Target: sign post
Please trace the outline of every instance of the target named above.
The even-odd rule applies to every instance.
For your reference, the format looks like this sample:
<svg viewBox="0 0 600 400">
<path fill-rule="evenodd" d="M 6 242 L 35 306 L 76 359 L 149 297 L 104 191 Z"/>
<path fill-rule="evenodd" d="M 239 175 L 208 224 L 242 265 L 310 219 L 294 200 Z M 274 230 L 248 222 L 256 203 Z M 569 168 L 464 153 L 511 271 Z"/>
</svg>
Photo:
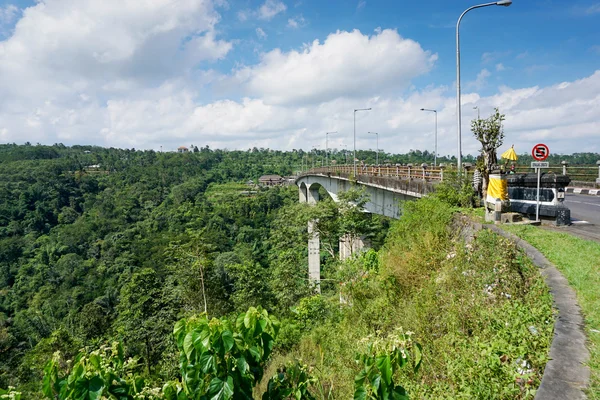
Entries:
<svg viewBox="0 0 600 400">
<path fill-rule="evenodd" d="M 549 162 L 543 162 L 550 154 L 548 146 L 544 144 L 538 144 L 533 147 L 532 152 L 533 157 L 537 162 L 531 162 L 531 168 L 535 168 L 537 171 L 537 183 L 536 216 L 536 222 L 539 222 L 540 194 L 541 168 L 549 168 Z"/>
</svg>

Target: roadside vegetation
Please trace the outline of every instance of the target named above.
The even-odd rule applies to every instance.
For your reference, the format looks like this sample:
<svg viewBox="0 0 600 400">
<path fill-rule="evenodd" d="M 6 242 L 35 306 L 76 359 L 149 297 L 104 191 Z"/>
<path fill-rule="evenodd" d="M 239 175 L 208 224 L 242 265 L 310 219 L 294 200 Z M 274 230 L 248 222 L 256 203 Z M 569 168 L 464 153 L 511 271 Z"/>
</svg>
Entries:
<svg viewBox="0 0 600 400">
<path fill-rule="evenodd" d="M 403 219 L 394 221 L 362 212 L 366 197 L 355 189 L 340 195 L 338 204 L 325 196 L 317 205 L 297 204 L 297 188 L 250 189 L 243 183 L 270 168 L 285 174 L 302 154 L 265 151 L 227 152 L 203 148 L 194 153 L 175 154 L 92 148 L 54 148 L 47 154 L 32 146 L 15 153 L 0 148 L 0 260 L 0 388 L 0 398 L 70 398 L 185 399 L 208 398 L 318 399 L 491 398 L 533 398 L 546 361 L 554 323 L 550 296 L 537 269 L 508 241 L 488 231 L 471 232 L 457 216 L 457 205 L 469 206 L 468 187 L 449 182 L 437 196 L 403 204 Z M 322 295 L 316 295 L 307 278 L 307 221 L 314 221 L 321 240 Z M 340 262 L 338 242 L 345 233 L 370 241 L 372 249 Z M 105 173 L 88 172 L 85 165 L 105 165 Z"/>
<path fill-rule="evenodd" d="M 600 399 L 600 293 L 598 289 L 600 285 L 600 244 L 596 242 L 582 239 L 569 234 L 541 229 L 531 226 L 502 226 L 506 230 L 515 234 L 528 242 L 542 252 L 548 260 L 554 264 L 567 279 L 571 287 L 575 289 L 578 303 L 582 310 L 585 321 L 585 329 L 588 340 L 588 348 L 590 352 L 589 366 L 591 370 L 591 381 L 588 393 L 590 399 Z"/>
</svg>

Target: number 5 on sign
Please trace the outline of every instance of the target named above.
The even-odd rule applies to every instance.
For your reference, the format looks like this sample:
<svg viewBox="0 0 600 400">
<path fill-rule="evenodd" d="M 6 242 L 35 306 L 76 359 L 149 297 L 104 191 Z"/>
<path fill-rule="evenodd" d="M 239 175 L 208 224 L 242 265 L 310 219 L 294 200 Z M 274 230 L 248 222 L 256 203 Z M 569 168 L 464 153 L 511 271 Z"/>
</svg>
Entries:
<svg viewBox="0 0 600 400">
<path fill-rule="evenodd" d="M 538 144 L 533 147 L 532 151 L 532 155 L 535 160 L 540 161 L 544 161 L 550 154 L 548 146 L 544 144 Z"/>
</svg>

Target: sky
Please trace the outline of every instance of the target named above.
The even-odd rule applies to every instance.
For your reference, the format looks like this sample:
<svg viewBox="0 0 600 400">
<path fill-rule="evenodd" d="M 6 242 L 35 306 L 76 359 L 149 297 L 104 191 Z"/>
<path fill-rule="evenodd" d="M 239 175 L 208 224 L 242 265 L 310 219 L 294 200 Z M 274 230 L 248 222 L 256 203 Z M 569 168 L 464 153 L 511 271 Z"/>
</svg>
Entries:
<svg viewBox="0 0 600 400">
<path fill-rule="evenodd" d="M 0 0 L 0 143 L 91 144 L 109 147 L 174 150 L 180 145 L 229 149 L 269 148 L 283 150 L 325 148 L 327 131 L 329 148 L 352 150 L 354 143 L 353 109 L 373 108 L 356 113 L 356 148 L 376 149 L 375 132 L 379 133 L 379 148 L 387 152 L 434 151 L 435 141 L 435 115 L 420 108 L 437 109 L 439 155 L 457 155 L 455 22 L 463 11 L 478 2 L 463 0 Z M 514 0 L 510 7 L 491 6 L 470 11 L 461 22 L 462 154 L 477 154 L 479 145 L 470 131 L 470 121 L 479 114 L 488 117 L 496 106 L 506 116 L 504 150 L 514 144 L 517 153 L 529 153 L 536 143 L 547 143 L 551 153 L 600 152 L 600 0 Z"/>
</svg>

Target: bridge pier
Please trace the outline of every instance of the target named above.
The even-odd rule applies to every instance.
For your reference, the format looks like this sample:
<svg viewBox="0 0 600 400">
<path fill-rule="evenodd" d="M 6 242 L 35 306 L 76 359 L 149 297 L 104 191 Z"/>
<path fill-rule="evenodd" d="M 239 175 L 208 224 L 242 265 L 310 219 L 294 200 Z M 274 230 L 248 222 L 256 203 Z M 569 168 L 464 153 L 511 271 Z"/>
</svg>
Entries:
<svg viewBox="0 0 600 400">
<path fill-rule="evenodd" d="M 319 221 L 308 221 L 308 232 L 309 236 L 308 243 L 308 258 L 309 280 L 314 287 L 317 293 L 321 293 L 320 286 L 320 240 L 318 231 L 315 230 L 315 224 Z M 300 200 L 302 203 L 304 195 L 304 201 L 311 205 L 316 205 L 319 199 L 319 193 L 317 188 L 307 188 L 304 184 L 300 188 Z"/>
<path fill-rule="evenodd" d="M 347 233 L 339 238 L 339 256 L 342 261 L 350 257 L 355 253 L 363 249 L 367 245 L 364 240 L 364 239 L 358 236 Z"/>
</svg>

